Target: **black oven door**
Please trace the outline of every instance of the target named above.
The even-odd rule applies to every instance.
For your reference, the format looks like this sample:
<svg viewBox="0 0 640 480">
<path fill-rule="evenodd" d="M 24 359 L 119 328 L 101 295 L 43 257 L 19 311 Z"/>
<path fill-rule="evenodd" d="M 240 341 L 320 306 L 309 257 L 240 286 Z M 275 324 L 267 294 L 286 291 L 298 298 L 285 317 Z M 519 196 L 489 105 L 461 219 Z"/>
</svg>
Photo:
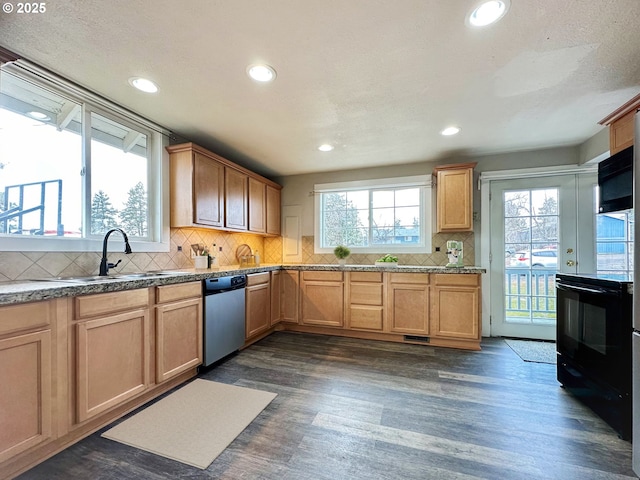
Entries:
<svg viewBox="0 0 640 480">
<path fill-rule="evenodd" d="M 585 372 L 608 383 L 619 392 L 623 392 L 627 389 L 628 378 L 622 365 L 630 354 L 631 333 L 627 318 L 630 311 L 629 297 L 617 289 L 557 281 L 557 347 L 560 355 Z"/>
</svg>

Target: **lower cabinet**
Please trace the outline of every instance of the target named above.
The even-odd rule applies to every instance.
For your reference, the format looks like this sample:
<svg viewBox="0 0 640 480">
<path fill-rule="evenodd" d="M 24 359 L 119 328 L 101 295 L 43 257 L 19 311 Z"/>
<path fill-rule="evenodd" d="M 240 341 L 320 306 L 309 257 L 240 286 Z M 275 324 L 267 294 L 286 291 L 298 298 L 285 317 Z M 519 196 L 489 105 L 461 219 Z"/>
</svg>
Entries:
<svg viewBox="0 0 640 480">
<path fill-rule="evenodd" d="M 162 383 L 202 363 L 203 351 L 202 286 L 200 281 L 156 287 L 155 330 L 155 363 L 156 383 Z"/>
<path fill-rule="evenodd" d="M 282 322 L 295 324 L 299 323 L 299 310 L 300 288 L 300 271 L 294 270 L 283 270 L 281 276 L 281 301 L 281 312 Z"/>
<path fill-rule="evenodd" d="M 382 272 L 347 272 L 347 307 L 346 311 L 347 321 L 347 328 L 360 330 L 383 331 L 385 314 L 384 303 L 384 285 Z"/>
<path fill-rule="evenodd" d="M 271 298 L 270 275 L 268 271 L 263 273 L 251 274 L 247 275 L 246 302 L 246 318 L 245 323 L 246 327 L 245 338 L 248 339 L 269 330 L 271 323 Z"/>
<path fill-rule="evenodd" d="M 270 272 L 271 304 L 271 309 L 270 326 L 274 326 L 282 321 L 282 270 L 275 270 Z"/>
<path fill-rule="evenodd" d="M 150 359 L 149 330 L 150 324 L 148 307 L 129 312 L 101 317 L 77 323 L 77 369 L 76 373 L 77 399 L 77 420 L 82 422 L 143 392 L 149 386 L 149 369 Z"/>
<path fill-rule="evenodd" d="M 0 464 L 16 455 L 52 440 L 55 436 L 54 419 L 54 381 L 52 373 L 55 354 L 52 348 L 52 330 L 55 326 L 55 300 L 0 307 Z"/>
<path fill-rule="evenodd" d="M 429 274 L 415 273 L 389 273 L 388 278 L 388 332 L 425 336 L 429 334 Z"/>
<path fill-rule="evenodd" d="M 344 327 L 344 291 L 343 272 L 327 271 L 303 271 L 301 276 L 300 323 L 304 325 L 310 325 L 340 327 Z"/>
<path fill-rule="evenodd" d="M 433 336 L 443 338 L 480 341 L 480 298 L 479 275 L 457 274 L 433 274 L 434 279 L 431 292 L 432 304 L 431 326 Z"/>
</svg>

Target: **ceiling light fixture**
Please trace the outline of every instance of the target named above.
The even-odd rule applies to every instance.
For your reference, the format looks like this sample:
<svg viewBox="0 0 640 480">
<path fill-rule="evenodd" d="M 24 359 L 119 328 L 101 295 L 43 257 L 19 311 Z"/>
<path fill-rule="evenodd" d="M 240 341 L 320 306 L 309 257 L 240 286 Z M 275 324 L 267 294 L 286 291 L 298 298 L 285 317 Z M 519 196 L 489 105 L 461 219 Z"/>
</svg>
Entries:
<svg viewBox="0 0 640 480">
<path fill-rule="evenodd" d="M 325 152 L 328 152 L 334 149 L 334 148 L 332 145 L 328 144 L 323 144 L 318 147 L 318 150 Z"/>
<path fill-rule="evenodd" d="M 133 77 L 129 79 L 130 86 L 131 85 L 137 89 L 146 93 L 157 93 L 159 89 L 157 85 L 152 81 L 145 78 L 139 77 Z"/>
<path fill-rule="evenodd" d="M 44 121 L 48 121 L 52 119 L 47 115 L 41 112 L 35 111 L 29 111 L 31 112 L 27 112 L 27 115 L 37 120 Z"/>
<path fill-rule="evenodd" d="M 274 68 L 268 65 L 264 64 L 255 64 L 247 67 L 247 73 L 249 77 L 256 81 L 260 82 L 265 83 L 273 81 L 276 77 L 276 72 Z"/>
<path fill-rule="evenodd" d="M 506 14 L 509 8 L 510 4 L 509 0 L 492 0 L 488 1 L 485 1 L 476 7 L 467 17 L 467 24 L 476 27 L 483 27 L 496 22 Z"/>
<path fill-rule="evenodd" d="M 446 136 L 451 136 L 456 134 L 460 132 L 460 128 L 454 126 L 450 126 L 441 131 L 441 135 Z"/>
</svg>

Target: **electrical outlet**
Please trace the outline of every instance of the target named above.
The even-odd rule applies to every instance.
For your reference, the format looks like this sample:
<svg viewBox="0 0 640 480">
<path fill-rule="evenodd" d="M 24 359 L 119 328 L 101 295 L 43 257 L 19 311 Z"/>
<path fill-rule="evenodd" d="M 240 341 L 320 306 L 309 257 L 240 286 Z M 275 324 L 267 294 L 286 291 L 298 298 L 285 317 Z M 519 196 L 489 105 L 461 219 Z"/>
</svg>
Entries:
<svg viewBox="0 0 640 480">
<path fill-rule="evenodd" d="M 177 250 L 178 252 L 182 252 L 182 246 L 177 246 Z"/>
<path fill-rule="evenodd" d="M 435 251 L 438 252 L 440 252 L 440 247 L 435 247 Z"/>
</svg>

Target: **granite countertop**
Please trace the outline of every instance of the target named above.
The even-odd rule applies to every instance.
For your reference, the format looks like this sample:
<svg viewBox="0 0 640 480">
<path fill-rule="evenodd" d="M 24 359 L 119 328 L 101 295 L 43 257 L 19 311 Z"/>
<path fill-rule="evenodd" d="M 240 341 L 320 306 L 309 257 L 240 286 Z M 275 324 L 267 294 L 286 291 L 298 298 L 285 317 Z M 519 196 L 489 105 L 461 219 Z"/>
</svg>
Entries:
<svg viewBox="0 0 640 480">
<path fill-rule="evenodd" d="M 381 267 L 369 265 L 303 264 L 264 264 L 259 266 L 241 268 L 237 265 L 221 267 L 217 270 L 197 270 L 193 269 L 177 270 L 171 270 L 155 275 L 151 274 L 140 278 L 126 277 L 126 273 L 111 277 L 91 277 L 85 281 L 73 281 L 58 279 L 29 279 L 0 282 L 0 305 L 6 305 L 58 298 L 119 291 L 204 280 L 208 278 L 215 278 L 232 274 L 245 274 L 258 273 L 284 269 L 288 270 L 343 271 L 385 271 L 409 273 L 452 273 L 473 274 L 486 273 L 486 269 L 475 267 L 452 268 L 436 266 L 405 266 Z"/>
</svg>

